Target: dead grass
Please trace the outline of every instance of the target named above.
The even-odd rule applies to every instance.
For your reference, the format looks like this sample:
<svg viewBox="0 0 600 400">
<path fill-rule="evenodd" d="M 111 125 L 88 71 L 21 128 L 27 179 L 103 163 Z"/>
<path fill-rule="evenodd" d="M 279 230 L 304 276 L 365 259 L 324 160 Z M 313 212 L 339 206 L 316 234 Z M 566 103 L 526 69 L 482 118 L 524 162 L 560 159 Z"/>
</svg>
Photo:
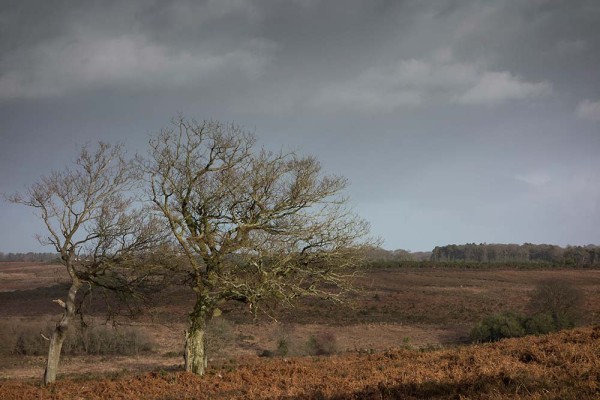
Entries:
<svg viewBox="0 0 600 400">
<path fill-rule="evenodd" d="M 210 368 L 207 377 L 201 378 L 186 373 L 162 371 L 136 375 L 121 374 L 113 378 L 75 379 L 62 380 L 48 388 L 41 388 L 38 384 L 20 381 L 0 381 L 0 398 L 9 399 L 37 398 L 88 399 L 178 399 L 183 398 L 206 399 L 408 399 L 426 398 L 447 399 L 453 398 L 516 399 L 596 399 L 600 394 L 600 327 L 579 329 L 546 336 L 511 339 L 492 344 L 460 347 L 455 349 L 424 352 L 413 350 L 390 350 L 373 354 L 358 354 L 341 356 L 280 359 L 248 358 L 231 365 Z"/>
</svg>

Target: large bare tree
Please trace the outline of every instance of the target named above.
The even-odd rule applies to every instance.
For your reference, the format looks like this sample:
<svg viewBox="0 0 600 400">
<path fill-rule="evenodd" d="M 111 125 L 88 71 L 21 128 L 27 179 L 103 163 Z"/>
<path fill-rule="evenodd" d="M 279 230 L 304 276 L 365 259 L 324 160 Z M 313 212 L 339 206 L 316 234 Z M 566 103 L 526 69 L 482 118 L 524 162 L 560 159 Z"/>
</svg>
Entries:
<svg viewBox="0 0 600 400">
<path fill-rule="evenodd" d="M 37 236 L 43 245 L 51 245 L 58 252 L 70 278 L 70 287 L 65 300 L 59 299 L 54 300 L 64 311 L 51 336 L 44 378 L 45 385 L 55 381 L 63 343 L 77 310 L 76 295 L 84 283 L 121 291 L 131 291 L 140 281 L 141 275 L 131 272 L 148 259 L 146 253 L 162 243 L 164 230 L 151 215 L 135 205 L 131 196 L 138 181 L 132 163 L 125 160 L 122 147 L 100 142 L 95 149 L 82 148 L 73 166 L 49 174 L 41 178 L 24 193 L 10 196 L 8 201 L 33 207 L 43 221 L 48 233 Z"/>
<path fill-rule="evenodd" d="M 268 300 L 286 303 L 301 295 L 338 296 L 343 289 L 367 242 L 368 224 L 349 211 L 345 198 L 340 195 L 347 183 L 343 177 L 322 174 L 320 163 L 312 157 L 301 157 L 294 153 L 274 153 L 255 148 L 255 137 L 237 126 L 212 121 L 199 123 L 180 118 L 151 140 L 149 156 L 140 162 L 149 183 L 149 196 L 164 217 L 187 259 L 186 266 L 190 285 L 195 294 L 195 304 L 190 313 L 185 345 L 185 370 L 202 375 L 207 363 L 204 335 L 208 323 L 219 306 L 230 300 L 246 302 L 255 313 L 259 304 Z"/>
</svg>

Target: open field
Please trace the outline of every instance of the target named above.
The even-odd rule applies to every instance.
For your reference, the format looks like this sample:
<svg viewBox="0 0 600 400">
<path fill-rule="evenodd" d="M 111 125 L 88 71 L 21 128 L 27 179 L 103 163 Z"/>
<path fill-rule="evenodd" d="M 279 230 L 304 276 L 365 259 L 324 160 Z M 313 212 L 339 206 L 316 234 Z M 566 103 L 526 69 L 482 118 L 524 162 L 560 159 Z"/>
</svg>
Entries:
<svg viewBox="0 0 600 400">
<path fill-rule="evenodd" d="M 319 398 L 319 391 L 328 398 L 351 396 L 358 398 L 394 398 L 394 392 L 419 398 L 428 393 L 445 398 L 458 394 L 473 395 L 476 388 L 482 385 L 490 388 L 487 398 L 504 397 L 508 390 L 528 398 L 526 389 L 536 393 L 552 384 L 552 379 L 543 384 L 534 383 L 543 377 L 541 371 L 556 367 L 556 383 L 566 379 L 566 366 L 539 366 L 534 363 L 519 363 L 503 353 L 505 344 L 452 349 L 457 344 L 466 343 L 472 326 L 487 315 L 502 311 L 525 312 L 529 293 L 539 281 L 551 278 L 566 281 L 580 289 L 585 297 L 582 325 L 600 325 L 600 270 L 549 270 L 429 268 L 372 269 L 356 281 L 361 290 L 343 305 L 317 300 L 304 300 L 292 309 L 277 310 L 275 320 L 262 316 L 254 321 L 240 305 L 232 304 L 223 308 L 223 316 L 214 319 L 209 347 L 212 376 L 205 382 L 181 373 L 183 337 L 186 313 L 194 300 L 187 290 L 169 290 L 154 299 L 151 308 L 133 320 L 119 319 L 122 328 L 135 328 L 153 342 L 151 350 L 125 356 L 99 355 L 89 356 L 67 355 L 62 359 L 59 380 L 84 379 L 81 374 L 91 374 L 94 380 L 86 382 L 85 387 L 104 384 L 106 389 L 131 385 L 132 395 L 141 398 L 180 398 L 175 394 L 167 396 L 164 390 L 175 382 L 181 396 L 196 397 L 199 385 L 213 388 L 207 391 L 223 398 L 253 396 L 275 398 L 286 395 L 291 398 Z M 60 266 L 25 263 L 0 263 L 0 330 L 13 330 L 2 340 L 8 351 L 19 329 L 44 330 L 56 320 L 60 310 L 51 300 L 64 297 L 66 276 Z M 20 393 L 42 398 L 50 393 L 36 388 L 30 379 L 39 380 L 43 371 L 44 355 L 11 355 L 6 352 L 0 355 L 0 378 L 9 379 L 2 382 L 4 393 Z M 588 346 L 595 347 L 590 356 L 596 372 L 585 379 L 597 379 L 599 341 L 598 331 L 584 330 L 547 342 L 557 346 L 562 340 L 571 343 L 567 354 L 574 354 Z M 307 358 L 309 339 L 320 336 L 332 338 L 336 356 L 329 358 Z M 91 322 L 102 327 L 104 312 L 100 301 L 93 302 Z M 488 357 L 506 357 L 510 366 L 483 373 L 492 361 Z M 522 341 L 509 341 L 514 352 L 542 339 L 527 338 Z M 286 359 L 273 357 L 282 341 L 286 344 Z M 156 393 L 136 392 L 135 385 L 143 386 L 156 385 Z M 68 387 L 73 383 L 59 382 L 66 397 L 77 397 Z M 268 374 L 275 375 L 274 384 L 258 387 Z M 340 384 L 335 376 L 346 376 L 344 390 L 333 392 Z M 98 381 L 107 374 L 122 376 L 120 380 Z M 362 376 L 358 365 L 374 362 Z M 252 370 L 257 368 L 256 385 L 242 384 L 253 379 Z M 448 368 L 447 357 L 458 359 L 456 367 Z M 477 368 L 467 363 L 472 352 L 476 360 Z M 226 385 L 218 376 L 225 373 L 230 374 Z M 411 366 L 422 368 L 419 376 L 414 375 Z M 386 357 L 388 349 L 395 349 L 393 358 Z M 590 383 L 582 393 L 594 393 Z M 572 337 L 580 337 L 581 348 L 573 341 Z M 148 375 L 135 375 L 148 370 Z M 82 398 L 94 398 L 89 393 Z"/>
<path fill-rule="evenodd" d="M 34 289 L 40 287 L 48 287 L 66 281 L 68 276 L 62 265 L 42 264 L 23 262 L 0 262 L 0 292 L 6 292 L 20 290 L 25 290 Z"/>
</svg>

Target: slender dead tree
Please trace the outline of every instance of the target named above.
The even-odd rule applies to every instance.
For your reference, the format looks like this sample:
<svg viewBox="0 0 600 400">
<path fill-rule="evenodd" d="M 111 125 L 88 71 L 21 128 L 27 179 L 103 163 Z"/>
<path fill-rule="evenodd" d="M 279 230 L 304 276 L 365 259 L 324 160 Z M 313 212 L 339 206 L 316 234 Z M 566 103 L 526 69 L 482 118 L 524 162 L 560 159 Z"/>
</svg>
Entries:
<svg viewBox="0 0 600 400">
<path fill-rule="evenodd" d="M 43 384 L 55 382 L 63 343 L 76 312 L 76 296 L 83 284 L 97 285 L 113 290 L 133 293 L 135 286 L 140 284 L 145 276 L 138 273 L 142 256 L 164 241 L 164 230 L 157 220 L 140 208 L 136 208 L 130 195 L 137 181 L 135 170 L 131 162 L 125 160 L 122 147 L 100 142 L 95 150 L 91 151 L 84 145 L 73 165 L 61 171 L 55 171 L 41 178 L 24 193 L 8 196 L 9 201 L 35 208 L 45 225 L 48 234 L 37 236 L 41 244 L 54 246 L 70 278 L 70 286 L 66 299 L 54 300 L 64 311 L 51 336 Z"/>
<path fill-rule="evenodd" d="M 370 226 L 348 209 L 346 199 L 339 195 L 348 182 L 342 177 L 322 174 L 319 162 L 312 157 L 301 157 L 294 153 L 273 153 L 255 148 L 255 137 L 237 126 L 210 121 L 200 123 L 180 118 L 150 141 L 149 157 L 139 160 L 149 185 L 149 197 L 163 216 L 187 260 L 185 267 L 189 277 L 189 284 L 195 295 L 195 304 L 188 316 L 189 324 L 185 339 L 185 370 L 202 375 L 208 363 L 205 348 L 205 330 L 214 313 L 223 303 L 233 300 L 247 303 L 254 313 L 260 304 L 273 302 L 287 303 L 302 295 L 340 296 L 361 256 L 363 248 L 373 245 L 366 238 Z"/>
</svg>

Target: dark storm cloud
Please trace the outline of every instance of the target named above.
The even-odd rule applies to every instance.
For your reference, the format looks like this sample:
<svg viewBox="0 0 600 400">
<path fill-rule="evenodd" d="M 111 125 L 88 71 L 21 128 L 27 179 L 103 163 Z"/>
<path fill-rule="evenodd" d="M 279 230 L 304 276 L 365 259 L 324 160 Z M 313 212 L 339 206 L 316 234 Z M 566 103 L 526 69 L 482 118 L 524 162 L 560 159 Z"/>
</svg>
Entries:
<svg viewBox="0 0 600 400">
<path fill-rule="evenodd" d="M 357 211 L 372 221 L 374 234 L 383 236 L 387 246 L 425 250 L 437 244 L 468 241 L 581 243 L 600 242 L 600 193 L 598 189 L 600 136 L 600 3 L 593 0 L 559 1 L 375 1 L 277 0 L 145 1 L 26 1 L 0 2 L 0 191 L 18 190 L 49 169 L 63 166 L 78 145 L 99 139 L 125 141 L 133 151 L 142 149 L 148 134 L 167 124 L 170 117 L 180 112 L 193 117 L 233 120 L 257 131 L 262 143 L 271 148 L 289 147 L 318 156 L 328 170 L 348 176 Z M 10 221 L 24 232 L 33 226 L 26 211 L 7 205 L 0 208 L 0 219 Z M 6 251 L 18 246 L 16 239 L 6 238 Z"/>
<path fill-rule="evenodd" d="M 600 3 L 592 0 L 561 1 L 496 2 L 485 7 L 477 7 L 476 16 L 471 23 L 466 22 L 455 48 L 458 55 L 470 57 L 483 56 L 493 65 L 498 68 L 516 71 L 527 77 L 535 76 L 551 80 L 562 89 L 577 83 L 580 89 L 595 76 L 596 67 L 600 62 L 600 40 L 598 28 L 598 19 L 600 15 Z M 456 13 L 463 12 L 457 9 Z"/>
<path fill-rule="evenodd" d="M 266 40 L 244 35 L 240 26 L 251 17 L 252 9 L 243 2 L 213 2 L 203 3 L 176 3 L 168 7 L 154 6 L 148 2 L 99 3 L 75 9 L 65 8 L 65 13 L 54 12 L 47 15 L 39 15 L 33 7 L 19 6 L 11 15 L 18 20 L 24 15 L 23 21 L 14 26 L 15 34 L 6 36 L 0 81 L 0 92 L 4 98 L 38 98 L 59 96 L 107 87 L 132 89 L 175 88 L 202 84 L 209 80 L 240 75 L 242 79 L 260 75 L 274 47 Z M 49 24 L 58 28 L 28 33 L 28 26 L 43 25 L 54 18 Z M 26 37 L 24 45 L 19 42 L 21 37 Z"/>
<path fill-rule="evenodd" d="M 265 96 L 264 107 L 279 106 L 283 90 L 289 107 L 334 105 L 341 107 L 391 110 L 438 99 L 470 103 L 485 103 L 538 96 L 548 92 L 564 75 L 565 61 L 578 75 L 573 80 L 588 78 L 600 56 L 595 20 L 600 6 L 597 2 L 484 2 L 464 1 L 429 3 L 418 2 L 354 1 L 337 2 L 325 1 L 212 1 L 149 2 L 81 2 L 74 6 L 53 2 L 21 2 L 15 7 L 5 6 L 2 69 L 0 92 L 4 98 L 57 96 L 106 86 L 132 89 L 198 87 L 218 84 L 220 90 L 249 81 L 260 81 L 259 93 Z"/>
</svg>

